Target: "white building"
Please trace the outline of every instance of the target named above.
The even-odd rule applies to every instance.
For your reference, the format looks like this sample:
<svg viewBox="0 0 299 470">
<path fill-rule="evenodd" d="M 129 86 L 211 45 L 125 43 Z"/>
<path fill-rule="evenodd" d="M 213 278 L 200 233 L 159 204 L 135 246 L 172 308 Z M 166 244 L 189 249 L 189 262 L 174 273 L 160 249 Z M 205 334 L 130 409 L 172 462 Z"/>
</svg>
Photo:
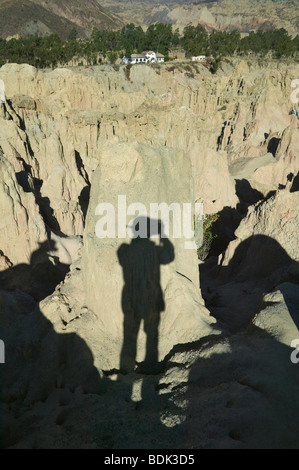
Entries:
<svg viewBox="0 0 299 470">
<path fill-rule="evenodd" d="M 206 57 L 205 55 L 202 55 L 198 56 L 192 56 L 192 61 L 200 62 L 204 62 L 206 61 Z"/>
<path fill-rule="evenodd" d="M 159 53 L 156 54 L 157 62 L 164 62 L 165 58 L 164 55 L 163 55 Z"/>
<path fill-rule="evenodd" d="M 147 61 L 146 57 L 144 55 L 140 54 L 133 54 L 129 57 L 124 56 L 122 59 L 122 62 L 126 64 L 127 64 L 146 63 Z"/>
<path fill-rule="evenodd" d="M 160 52 L 155 53 L 154 51 L 143 51 L 142 54 L 147 58 L 148 62 L 153 62 L 151 63 L 158 62 L 164 62 L 165 57 L 163 56 L 165 55 L 158 53 Z"/>
<path fill-rule="evenodd" d="M 152 51 L 144 51 L 140 54 L 133 54 L 129 57 L 124 56 L 121 61 L 126 64 L 147 63 L 153 63 L 160 62 L 158 63 L 164 62 L 164 55 L 160 54 L 161 53 L 156 53 Z"/>
</svg>

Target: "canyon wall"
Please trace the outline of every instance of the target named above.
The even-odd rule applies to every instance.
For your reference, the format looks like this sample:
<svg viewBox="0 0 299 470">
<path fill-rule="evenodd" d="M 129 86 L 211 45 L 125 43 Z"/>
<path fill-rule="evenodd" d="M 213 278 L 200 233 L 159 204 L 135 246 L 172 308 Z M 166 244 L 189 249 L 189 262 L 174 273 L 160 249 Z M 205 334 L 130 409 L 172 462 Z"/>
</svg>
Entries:
<svg viewBox="0 0 299 470">
<path fill-rule="evenodd" d="M 172 416 L 156 419 L 152 424 L 165 445 L 168 441 L 162 430 L 174 427 L 176 445 L 195 446 L 191 431 L 196 425 L 173 408 L 185 408 L 179 394 L 180 386 L 190 380 L 189 402 L 198 414 L 193 394 L 205 369 L 198 369 L 197 361 L 212 361 L 211 374 L 219 374 L 212 357 L 222 355 L 235 391 L 236 385 L 229 357 L 237 361 L 238 353 L 229 356 L 229 343 L 245 352 L 246 359 L 257 358 L 250 345 L 244 347 L 240 330 L 252 325 L 286 345 L 297 331 L 289 316 L 297 301 L 298 257 L 297 229 L 298 211 L 298 118 L 290 114 L 292 83 L 299 75 L 298 64 L 275 61 L 246 61 L 235 58 L 222 63 L 214 76 L 203 65 L 165 64 L 158 66 L 100 66 L 38 70 L 28 65 L 7 64 L 0 69 L 0 77 L 5 83 L 6 101 L 0 104 L 0 270 L 0 301 L 7 362 L 4 366 L 3 387 L 5 426 L 5 446 L 50 446 L 58 439 L 57 447 L 77 445 L 82 436 L 77 427 L 71 439 L 65 432 L 68 424 L 77 421 L 74 407 L 66 417 L 60 407 L 73 402 L 85 418 L 97 406 L 110 409 L 109 416 L 122 414 L 111 399 L 104 396 L 114 380 L 122 386 L 110 396 L 127 394 L 133 382 L 132 400 L 138 400 L 136 373 L 150 388 L 141 392 L 169 404 L 167 393 L 173 393 Z M 119 214 L 115 213 L 116 233 L 111 237 L 99 237 L 96 227 L 103 214 L 98 208 L 101 202 L 117 209 L 120 196 L 125 197 L 127 207 L 134 203 L 143 204 L 148 216 L 151 203 L 203 204 L 204 214 L 219 214 L 217 239 L 210 257 L 205 263 L 199 262 L 196 248 L 185 250 L 184 239 L 174 236 L 172 219 L 167 237 L 161 237 L 162 225 L 151 240 L 132 241 L 126 230 L 137 214 L 129 213 L 124 222 L 125 232 L 117 232 L 120 223 Z M 42 403 L 37 414 L 45 426 L 40 438 L 33 432 L 25 433 L 37 403 Z M 286 333 L 277 315 L 270 321 L 266 311 L 276 302 L 289 327 Z M 104 445 L 98 429 L 98 438 L 84 437 L 85 446 Z M 48 420 L 49 414 L 56 406 L 59 410 L 54 427 Z M 137 320 L 132 317 L 132 298 L 141 313 Z M 179 427 L 185 421 L 185 441 L 179 441 Z M 19 409 L 20 421 L 12 413 L 11 402 Z M 151 375 L 159 377 L 155 397 Z M 270 354 L 278 351 L 267 336 Z M 155 282 L 146 278 L 149 271 L 155 272 Z M 256 441 L 245 433 L 248 447 Z M 259 335 L 252 342 L 260 348 Z M 257 380 L 250 365 L 251 381 Z M 208 389 L 214 385 L 202 378 Z M 218 437 L 223 447 L 230 443 Z M 234 445 L 239 446 L 240 439 L 233 437 Z M 291 374 L 290 387 L 296 382 Z M 217 396 L 212 393 L 218 411 Z M 211 445 L 206 435 L 204 445 Z"/>
</svg>

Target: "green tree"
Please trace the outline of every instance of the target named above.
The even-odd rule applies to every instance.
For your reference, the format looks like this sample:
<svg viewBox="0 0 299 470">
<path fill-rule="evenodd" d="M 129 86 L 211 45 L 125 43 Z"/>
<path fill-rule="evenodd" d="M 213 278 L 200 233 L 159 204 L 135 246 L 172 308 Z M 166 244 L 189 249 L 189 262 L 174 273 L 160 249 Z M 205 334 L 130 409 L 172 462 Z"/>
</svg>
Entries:
<svg viewBox="0 0 299 470">
<path fill-rule="evenodd" d="M 173 35 L 172 32 L 172 27 L 170 24 L 166 24 L 158 23 L 159 24 L 150 25 L 147 30 L 145 36 L 145 41 L 144 48 L 150 50 L 161 53 L 167 56 L 169 52 L 172 42 Z"/>
<path fill-rule="evenodd" d="M 108 57 L 108 61 L 112 64 L 116 64 L 115 63 L 117 59 L 117 53 L 113 51 L 110 51 L 107 56 Z"/>
<path fill-rule="evenodd" d="M 187 57 L 191 57 L 193 55 L 205 55 L 209 50 L 209 39 L 208 34 L 201 25 L 195 26 L 197 27 L 192 26 L 188 26 L 184 29 L 182 41 L 181 41 Z"/>
</svg>

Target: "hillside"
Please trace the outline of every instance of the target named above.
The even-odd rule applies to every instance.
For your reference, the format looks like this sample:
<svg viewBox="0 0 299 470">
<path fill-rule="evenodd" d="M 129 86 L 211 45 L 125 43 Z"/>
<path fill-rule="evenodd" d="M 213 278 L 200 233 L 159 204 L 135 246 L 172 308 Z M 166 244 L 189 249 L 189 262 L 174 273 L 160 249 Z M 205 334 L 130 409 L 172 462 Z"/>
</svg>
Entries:
<svg viewBox="0 0 299 470">
<path fill-rule="evenodd" d="M 142 0 L 135 1 L 119 0 L 91 0 L 85 2 L 81 0 L 65 0 L 64 2 L 44 0 L 0 0 L 0 12 L 1 18 L 0 37 L 5 38 L 15 36 L 29 36 L 35 34 L 43 36 L 52 33 L 56 33 L 63 39 L 67 38 L 71 30 L 76 29 L 79 37 L 89 37 L 93 28 L 109 30 L 118 30 L 125 24 L 132 23 L 146 27 L 151 24 L 160 23 L 172 24 L 181 31 L 189 24 L 201 24 L 209 31 L 215 30 L 228 31 L 236 29 L 244 33 L 251 31 L 285 28 L 292 35 L 299 33 L 299 25 L 298 6 L 296 0 L 275 1 L 269 0 L 241 0 L 237 2 L 230 0 L 195 2 L 180 0 L 166 0 L 162 2 Z"/>
<path fill-rule="evenodd" d="M 34 34 L 44 35 L 52 33 L 56 33 L 63 39 L 67 38 L 71 30 L 75 28 L 79 37 L 88 37 L 93 28 L 113 30 L 118 29 L 123 25 L 122 21 L 113 14 L 110 14 L 95 1 L 91 0 L 84 2 L 81 0 L 68 0 L 61 3 L 57 1 L 31 0 L 0 0 L 0 14 L 1 18 L 0 37 L 5 38 L 18 35 L 21 36 L 28 36 Z"/>
<path fill-rule="evenodd" d="M 260 29 L 272 29 L 284 27 L 289 33 L 297 34 L 299 30 L 298 2 L 294 0 L 275 1 L 269 0 L 240 0 L 237 2 L 233 0 L 224 0 L 211 2 L 167 1 L 158 3 L 145 0 L 140 0 L 132 2 L 121 0 L 104 0 L 100 3 L 112 12 L 116 12 L 126 23 L 132 21 L 136 24 L 147 25 L 160 22 L 173 24 L 181 30 L 188 24 L 203 24 L 209 30 L 231 30 L 236 29 L 242 32 L 256 31 Z"/>
</svg>

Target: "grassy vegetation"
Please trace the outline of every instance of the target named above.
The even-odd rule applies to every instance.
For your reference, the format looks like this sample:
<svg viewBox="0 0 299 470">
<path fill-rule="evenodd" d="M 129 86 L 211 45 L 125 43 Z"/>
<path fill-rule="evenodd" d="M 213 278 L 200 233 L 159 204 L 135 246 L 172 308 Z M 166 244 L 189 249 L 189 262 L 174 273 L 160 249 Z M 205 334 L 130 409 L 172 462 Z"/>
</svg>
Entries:
<svg viewBox="0 0 299 470">
<path fill-rule="evenodd" d="M 213 231 L 213 226 L 215 222 L 219 219 L 219 214 L 206 214 L 203 223 L 203 239 L 202 246 L 198 249 L 197 253 L 200 260 L 204 261 L 207 257 L 211 248 L 212 243 L 215 238 L 217 238 L 217 236 Z"/>
</svg>

